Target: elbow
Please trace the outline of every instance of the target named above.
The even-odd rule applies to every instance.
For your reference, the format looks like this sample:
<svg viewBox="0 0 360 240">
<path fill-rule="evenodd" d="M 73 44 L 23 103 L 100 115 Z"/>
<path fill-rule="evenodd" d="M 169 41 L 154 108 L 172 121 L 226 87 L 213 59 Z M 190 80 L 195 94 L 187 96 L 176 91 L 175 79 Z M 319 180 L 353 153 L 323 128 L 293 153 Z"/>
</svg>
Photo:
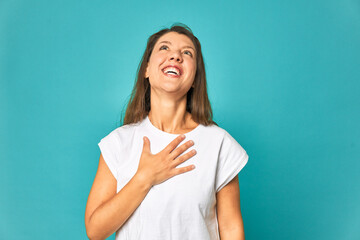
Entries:
<svg viewBox="0 0 360 240">
<path fill-rule="evenodd" d="M 89 240 L 104 240 L 111 235 L 104 235 L 105 233 L 99 229 L 92 223 L 89 221 L 85 223 L 86 231 L 87 236 Z"/>
<path fill-rule="evenodd" d="M 105 238 L 101 238 L 92 232 L 90 231 L 92 230 L 88 229 L 90 230 L 86 229 L 86 233 L 89 240 L 100 240 Z"/>
<path fill-rule="evenodd" d="M 101 226 L 97 221 L 93 221 L 96 220 L 92 218 L 92 214 L 90 217 L 85 219 L 85 225 L 87 237 L 91 240 L 104 240 L 106 239 L 114 233 L 115 232 L 109 232 L 109 230 L 104 228 L 104 226 Z"/>
<path fill-rule="evenodd" d="M 86 233 L 89 240 L 94 240 L 103 239 L 98 236 L 97 235 L 95 230 L 94 232 L 94 228 L 91 224 L 90 221 L 90 219 L 87 221 L 85 221 Z"/>
<path fill-rule="evenodd" d="M 89 240 L 95 240 L 96 239 L 94 234 L 89 226 L 86 226 L 86 233 Z"/>
<path fill-rule="evenodd" d="M 96 233 L 92 232 L 89 230 L 87 230 L 86 233 L 89 239 L 90 240 L 105 240 L 107 237 L 97 235 Z"/>
</svg>

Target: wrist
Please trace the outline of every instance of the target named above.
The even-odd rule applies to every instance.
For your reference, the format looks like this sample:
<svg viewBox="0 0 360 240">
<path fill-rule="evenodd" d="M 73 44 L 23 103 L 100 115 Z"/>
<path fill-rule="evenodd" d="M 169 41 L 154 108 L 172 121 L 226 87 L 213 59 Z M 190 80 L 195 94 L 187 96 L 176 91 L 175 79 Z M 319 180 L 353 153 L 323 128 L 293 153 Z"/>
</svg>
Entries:
<svg viewBox="0 0 360 240">
<path fill-rule="evenodd" d="M 143 174 L 137 172 L 134 176 L 133 178 L 136 182 L 140 184 L 142 188 L 146 189 L 150 189 L 152 187 L 152 183 L 150 182 L 148 177 Z"/>
</svg>

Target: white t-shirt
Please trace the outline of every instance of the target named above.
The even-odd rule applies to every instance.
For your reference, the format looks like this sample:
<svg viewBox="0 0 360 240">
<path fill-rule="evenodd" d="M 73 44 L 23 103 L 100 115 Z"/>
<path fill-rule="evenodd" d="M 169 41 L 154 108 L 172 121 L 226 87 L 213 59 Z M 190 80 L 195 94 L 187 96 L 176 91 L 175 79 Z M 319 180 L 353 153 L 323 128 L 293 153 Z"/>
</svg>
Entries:
<svg viewBox="0 0 360 240">
<path fill-rule="evenodd" d="M 219 234 L 216 207 L 216 193 L 220 190 L 236 176 L 248 161 L 248 155 L 238 142 L 225 130 L 215 125 L 207 126 L 200 124 L 193 130 L 185 134 L 186 138 L 177 147 L 191 139 L 195 144 L 182 153 L 182 155 L 193 149 L 198 152 L 191 158 L 177 166 L 177 168 L 195 164 L 195 169 L 175 176 L 159 184 L 152 187 L 140 205 L 116 233 L 116 240 L 220 240 Z M 117 193 L 127 184 L 137 171 L 143 145 L 143 136 L 147 136 L 150 141 L 151 154 L 156 154 L 162 150 L 179 135 L 165 132 L 153 126 L 148 117 L 141 121 L 116 128 L 98 143 L 102 154 L 105 161 L 117 181 Z"/>
</svg>

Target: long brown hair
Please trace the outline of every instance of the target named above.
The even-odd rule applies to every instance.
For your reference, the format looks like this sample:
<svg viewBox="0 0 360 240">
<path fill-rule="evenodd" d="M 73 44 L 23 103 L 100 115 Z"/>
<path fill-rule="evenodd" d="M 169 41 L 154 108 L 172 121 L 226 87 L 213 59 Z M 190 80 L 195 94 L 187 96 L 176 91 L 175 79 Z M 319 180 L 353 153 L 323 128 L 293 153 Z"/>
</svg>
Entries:
<svg viewBox="0 0 360 240">
<path fill-rule="evenodd" d="M 175 32 L 185 35 L 191 39 L 195 47 L 197 59 L 196 58 L 197 69 L 194 81 L 194 87 L 191 87 L 187 93 L 187 98 L 186 111 L 192 115 L 192 119 L 196 122 L 206 126 L 214 124 L 217 125 L 213 120 L 213 116 L 210 102 L 208 98 L 206 76 L 204 62 L 201 50 L 201 46 L 199 41 L 190 28 L 184 24 L 180 23 L 175 23 L 169 28 L 165 28 L 152 35 L 148 39 L 146 49 L 143 55 L 137 70 L 137 75 L 130 99 L 128 103 L 124 119 L 124 125 L 138 122 L 144 119 L 148 114 L 150 110 L 150 86 L 149 79 L 145 77 L 146 68 L 155 44 L 160 37 L 166 33 L 171 32 Z"/>
</svg>

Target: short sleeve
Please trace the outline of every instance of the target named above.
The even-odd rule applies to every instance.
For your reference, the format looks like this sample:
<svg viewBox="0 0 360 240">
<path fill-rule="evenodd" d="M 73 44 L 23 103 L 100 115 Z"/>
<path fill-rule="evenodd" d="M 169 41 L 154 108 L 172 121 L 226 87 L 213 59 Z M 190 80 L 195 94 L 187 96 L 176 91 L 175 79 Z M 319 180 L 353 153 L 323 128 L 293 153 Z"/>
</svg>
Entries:
<svg viewBox="0 0 360 240">
<path fill-rule="evenodd" d="M 246 164 L 248 160 L 248 155 L 241 145 L 226 131 L 225 132 L 218 157 L 218 163 L 215 181 L 215 187 L 217 193 L 232 180 L 241 170 Z"/>
<path fill-rule="evenodd" d="M 103 158 L 114 177 L 117 179 L 118 173 L 118 160 L 117 158 L 120 146 L 119 141 L 116 137 L 114 133 L 115 132 L 112 132 L 106 136 L 102 139 L 99 141 L 98 145 L 101 151 Z"/>
</svg>

